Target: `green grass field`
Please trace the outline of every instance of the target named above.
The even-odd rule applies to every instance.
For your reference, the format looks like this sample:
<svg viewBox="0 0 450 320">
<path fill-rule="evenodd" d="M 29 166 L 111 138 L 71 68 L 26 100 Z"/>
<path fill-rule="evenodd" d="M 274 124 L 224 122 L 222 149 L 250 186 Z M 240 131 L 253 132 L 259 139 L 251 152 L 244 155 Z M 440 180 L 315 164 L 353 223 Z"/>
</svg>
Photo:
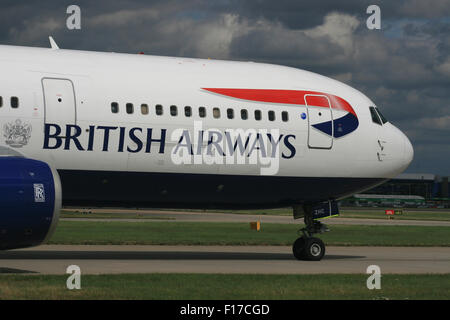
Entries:
<svg viewBox="0 0 450 320">
<path fill-rule="evenodd" d="M 250 230 L 249 223 L 168 222 L 164 221 L 124 222 L 117 221 L 109 222 L 69 221 L 60 221 L 55 233 L 48 244 L 141 244 L 168 245 L 291 245 L 298 236 L 297 232 L 301 225 L 281 224 L 262 224 L 261 231 Z M 400 226 L 334 225 L 331 232 L 319 235 L 327 245 L 356 246 L 450 246 L 450 227 Z"/>
<path fill-rule="evenodd" d="M 169 300 L 176 299 L 238 299 L 358 299 L 450 299 L 450 275 L 383 275 L 381 279 L 381 290 L 368 290 L 366 286 L 367 275 L 243 275 L 209 274 L 142 274 L 136 275 L 124 274 L 122 275 L 81 275 L 81 290 L 67 290 L 66 285 L 67 275 L 55 276 L 31 275 L 0 275 L 0 299 L 159 299 Z"/>
</svg>

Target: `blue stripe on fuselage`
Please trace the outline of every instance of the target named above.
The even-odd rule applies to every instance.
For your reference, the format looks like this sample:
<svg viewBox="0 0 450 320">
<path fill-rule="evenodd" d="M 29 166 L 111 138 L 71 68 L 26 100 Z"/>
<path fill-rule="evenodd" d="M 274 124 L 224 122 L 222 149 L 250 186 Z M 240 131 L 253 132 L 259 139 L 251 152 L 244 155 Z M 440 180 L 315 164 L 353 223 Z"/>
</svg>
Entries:
<svg viewBox="0 0 450 320">
<path fill-rule="evenodd" d="M 349 113 L 348 114 L 340 118 L 333 120 L 333 127 L 332 126 L 330 121 L 325 122 L 313 125 L 313 127 L 323 132 L 328 135 L 332 136 L 332 129 L 334 127 L 334 132 L 333 137 L 338 138 L 348 134 L 354 131 L 358 127 L 359 123 L 358 119 L 353 114 Z"/>
</svg>

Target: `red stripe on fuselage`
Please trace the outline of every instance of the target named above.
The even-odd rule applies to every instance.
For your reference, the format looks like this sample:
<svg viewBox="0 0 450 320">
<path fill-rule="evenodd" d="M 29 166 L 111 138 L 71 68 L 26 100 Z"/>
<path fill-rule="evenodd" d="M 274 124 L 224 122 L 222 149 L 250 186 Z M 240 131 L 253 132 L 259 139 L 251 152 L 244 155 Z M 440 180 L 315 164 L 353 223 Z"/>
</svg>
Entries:
<svg viewBox="0 0 450 320">
<path fill-rule="evenodd" d="M 252 101 L 273 103 L 286 104 L 305 105 L 305 95 L 320 95 L 326 96 L 330 100 L 331 106 L 334 109 L 347 111 L 356 117 L 355 111 L 347 101 L 337 96 L 329 94 L 313 91 L 291 90 L 263 89 L 240 89 L 218 88 L 202 88 L 202 89 L 215 93 L 235 98 Z M 320 99 L 315 99 L 310 96 L 308 99 L 308 105 L 310 100 L 317 102 L 318 106 L 323 107 L 328 107 L 328 104 L 323 103 Z"/>
<path fill-rule="evenodd" d="M 315 95 L 305 95 L 305 100 L 307 104 L 307 105 L 312 106 L 328 107 L 330 106 L 329 101 L 327 98 L 327 97 L 320 95 L 321 96 Z"/>
</svg>

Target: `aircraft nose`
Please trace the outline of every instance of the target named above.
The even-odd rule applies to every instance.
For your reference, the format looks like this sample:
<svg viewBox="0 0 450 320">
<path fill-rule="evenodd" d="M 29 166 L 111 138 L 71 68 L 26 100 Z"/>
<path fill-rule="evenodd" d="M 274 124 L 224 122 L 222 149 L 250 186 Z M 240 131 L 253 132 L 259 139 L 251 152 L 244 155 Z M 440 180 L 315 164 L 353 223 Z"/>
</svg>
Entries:
<svg viewBox="0 0 450 320">
<path fill-rule="evenodd" d="M 408 165 L 412 162 L 414 154 L 414 150 L 412 145 L 410 141 L 407 136 L 403 134 L 404 138 L 404 153 L 403 158 L 405 162 L 405 166 L 410 166 Z"/>
<path fill-rule="evenodd" d="M 387 133 L 387 144 L 388 148 L 385 152 L 387 158 L 393 159 L 392 167 L 393 171 L 391 172 L 393 177 L 403 172 L 409 166 L 413 159 L 414 153 L 413 147 L 410 141 L 406 135 L 398 128 L 392 125 L 386 125 Z"/>
</svg>

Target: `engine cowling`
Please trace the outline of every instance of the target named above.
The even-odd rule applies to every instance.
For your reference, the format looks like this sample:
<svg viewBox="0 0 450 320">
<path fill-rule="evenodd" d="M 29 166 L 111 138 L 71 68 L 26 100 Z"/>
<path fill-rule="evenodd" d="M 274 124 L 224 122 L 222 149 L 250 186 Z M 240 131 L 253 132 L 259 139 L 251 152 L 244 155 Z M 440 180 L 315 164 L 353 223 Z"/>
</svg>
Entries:
<svg viewBox="0 0 450 320">
<path fill-rule="evenodd" d="M 54 231 L 58 222 L 62 199 L 61 183 L 57 171 L 44 162 L 36 160 L 18 157 L 8 157 L 0 157 L 0 250 L 29 247 L 38 245 L 50 238 Z"/>
</svg>

